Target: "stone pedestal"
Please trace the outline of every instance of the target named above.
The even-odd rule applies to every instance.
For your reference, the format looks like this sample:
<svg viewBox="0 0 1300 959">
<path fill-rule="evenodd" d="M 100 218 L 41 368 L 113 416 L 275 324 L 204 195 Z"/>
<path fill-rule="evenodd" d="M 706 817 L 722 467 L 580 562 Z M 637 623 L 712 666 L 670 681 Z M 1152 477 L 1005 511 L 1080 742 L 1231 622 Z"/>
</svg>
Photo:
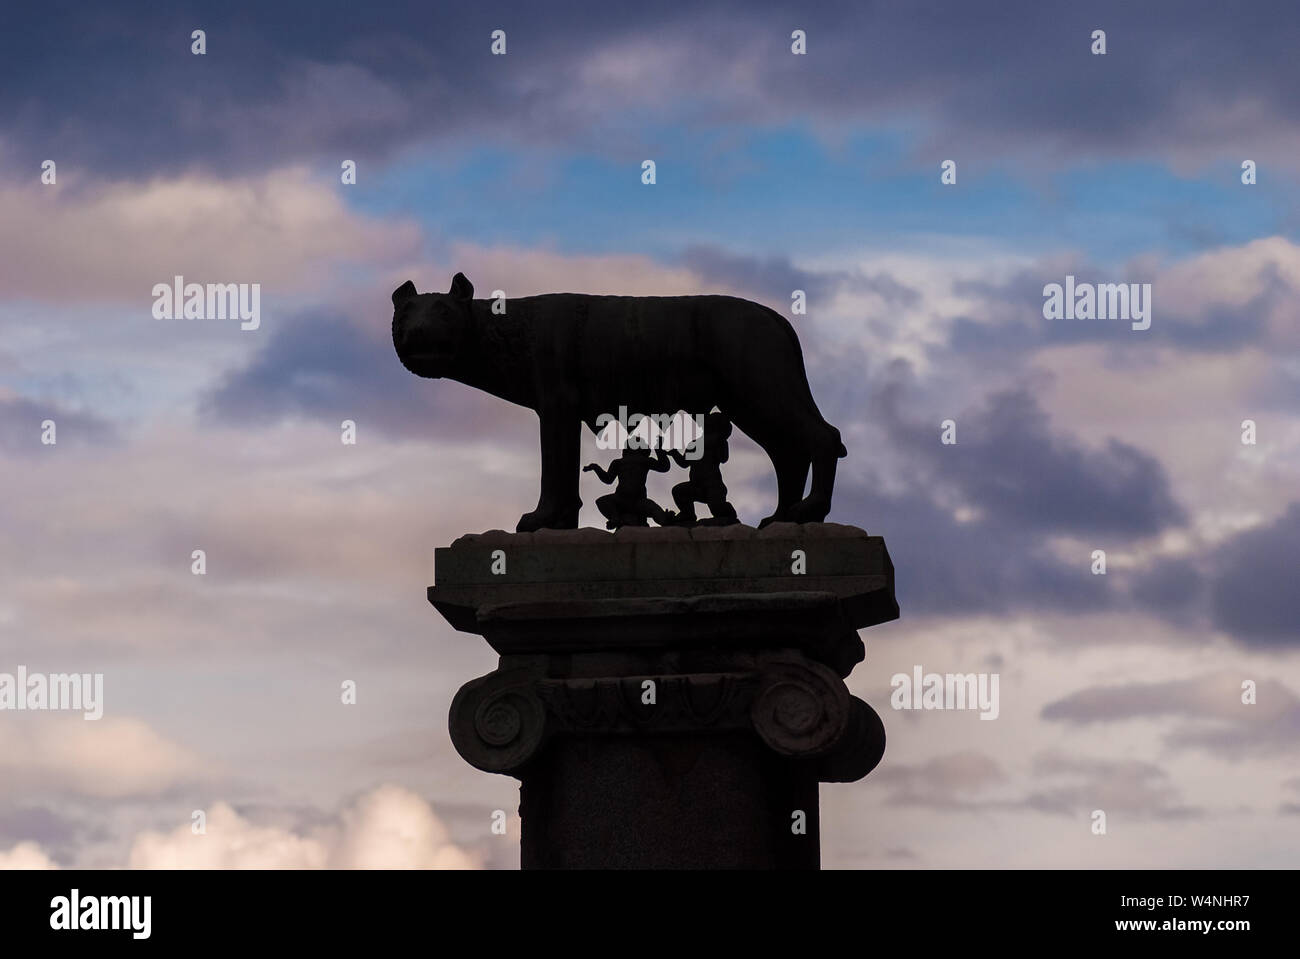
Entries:
<svg viewBox="0 0 1300 959">
<path fill-rule="evenodd" d="M 851 526 L 775 524 L 761 531 L 744 526 L 560 531 L 514 534 L 497 531 L 462 537 L 435 553 L 435 581 L 428 598 L 456 629 L 479 634 L 500 654 L 499 669 L 461 687 L 451 706 L 450 733 L 460 755 L 479 769 L 520 779 L 523 868 L 818 868 L 819 862 L 818 783 L 859 780 L 879 762 L 884 749 L 884 727 L 870 706 L 850 695 L 843 681 L 865 652 L 856 630 L 897 618 L 892 565 L 883 541 Z"/>
</svg>

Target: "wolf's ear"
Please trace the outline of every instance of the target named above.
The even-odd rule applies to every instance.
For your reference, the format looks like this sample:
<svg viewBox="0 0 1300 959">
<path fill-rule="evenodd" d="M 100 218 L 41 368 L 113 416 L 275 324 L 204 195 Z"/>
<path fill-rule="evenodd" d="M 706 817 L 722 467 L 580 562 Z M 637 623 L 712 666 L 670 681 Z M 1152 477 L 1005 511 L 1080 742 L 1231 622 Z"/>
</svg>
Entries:
<svg viewBox="0 0 1300 959">
<path fill-rule="evenodd" d="M 473 284 L 466 278 L 464 274 L 458 272 L 453 279 L 449 294 L 455 298 L 467 300 L 472 299 L 474 290 Z"/>
<path fill-rule="evenodd" d="M 408 280 L 393 292 L 392 297 L 392 301 L 395 308 L 400 307 L 404 302 L 417 295 L 417 290 L 413 283 Z"/>
</svg>

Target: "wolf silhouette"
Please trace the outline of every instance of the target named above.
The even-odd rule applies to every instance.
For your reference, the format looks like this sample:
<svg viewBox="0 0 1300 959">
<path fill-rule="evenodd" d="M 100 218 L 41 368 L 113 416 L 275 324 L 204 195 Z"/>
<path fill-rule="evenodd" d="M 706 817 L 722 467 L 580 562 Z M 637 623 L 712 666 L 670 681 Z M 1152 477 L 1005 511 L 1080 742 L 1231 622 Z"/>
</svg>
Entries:
<svg viewBox="0 0 1300 959">
<path fill-rule="evenodd" d="M 403 366 L 422 377 L 451 379 L 535 411 L 540 419 L 541 489 L 537 507 L 520 518 L 517 531 L 578 527 L 581 423 L 596 431 L 598 418 L 622 407 L 656 413 L 706 415 L 715 407 L 769 455 L 777 475 L 778 501 L 775 511 L 762 521 L 822 522 L 830 510 L 837 459 L 847 455 L 838 431 L 821 416 L 809 387 L 798 337 L 788 321 L 773 310 L 745 299 L 719 295 L 644 297 L 557 293 L 504 300 L 505 312 L 493 312 L 493 299 L 473 299 L 473 284 L 457 272 L 448 293 L 419 293 L 410 280 L 393 292 L 393 341 Z M 804 495 L 811 467 L 811 489 Z"/>
</svg>

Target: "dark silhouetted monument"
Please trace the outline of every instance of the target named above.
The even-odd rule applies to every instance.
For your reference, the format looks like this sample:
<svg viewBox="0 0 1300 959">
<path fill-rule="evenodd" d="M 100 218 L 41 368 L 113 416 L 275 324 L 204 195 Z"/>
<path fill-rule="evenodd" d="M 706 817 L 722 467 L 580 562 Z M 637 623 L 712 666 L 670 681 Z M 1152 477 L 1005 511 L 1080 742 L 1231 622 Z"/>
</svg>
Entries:
<svg viewBox="0 0 1300 959">
<path fill-rule="evenodd" d="M 876 713 L 843 683 L 865 652 L 857 630 L 898 618 L 893 568 L 883 541 L 855 527 L 827 523 L 837 459 L 846 455 L 837 430 L 822 419 L 808 386 L 798 339 L 788 321 L 765 307 L 729 296 L 629 297 L 556 294 L 507 300 L 501 314 L 458 273 L 448 294 L 419 294 L 409 281 L 394 292 L 393 342 L 404 365 L 419 375 L 454 379 L 537 411 L 541 424 L 542 492 L 537 508 L 520 519 L 517 531 L 465 535 L 435 553 L 435 581 L 428 598 L 456 630 L 480 634 L 500 656 L 498 669 L 461 687 L 450 708 L 450 735 L 463 758 L 483 770 L 520 779 L 523 868 L 817 868 L 820 863 L 818 783 L 860 780 L 884 755 L 884 728 Z M 600 480 L 619 484 L 600 505 L 612 532 L 578 528 L 579 427 L 625 407 L 664 417 L 685 411 L 707 424 L 693 456 L 624 451 L 608 471 L 592 463 Z M 738 523 L 720 476 L 732 422 L 769 453 L 778 477 L 777 510 L 755 529 Z M 645 497 L 645 473 L 670 461 L 690 472 L 674 490 L 675 514 Z M 713 516 L 698 521 L 694 504 L 704 503 Z"/>
<path fill-rule="evenodd" d="M 820 522 L 829 514 L 837 458 L 846 455 L 838 431 L 822 418 L 808 386 L 799 340 L 787 319 L 759 304 L 728 296 L 641 297 L 552 294 L 506 300 L 505 313 L 492 312 L 493 300 L 473 300 L 473 284 L 458 272 L 447 294 L 419 293 L 409 280 L 394 292 L 393 338 L 398 355 L 408 370 L 424 377 L 453 379 L 537 412 L 540 421 L 541 491 L 537 508 L 519 519 L 517 531 L 578 528 L 580 427 L 584 422 L 595 432 L 600 416 L 624 407 L 645 413 L 685 413 L 704 416 L 716 407 L 770 455 L 777 474 L 778 500 L 775 512 L 763 521 Z M 811 492 L 803 496 L 811 467 Z"/>
</svg>

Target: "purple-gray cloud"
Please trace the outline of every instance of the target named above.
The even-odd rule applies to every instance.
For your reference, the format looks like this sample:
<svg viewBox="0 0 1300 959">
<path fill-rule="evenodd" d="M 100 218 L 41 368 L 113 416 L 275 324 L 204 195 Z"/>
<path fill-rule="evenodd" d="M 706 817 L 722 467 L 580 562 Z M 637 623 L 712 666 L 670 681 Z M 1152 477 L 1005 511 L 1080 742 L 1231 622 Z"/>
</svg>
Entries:
<svg viewBox="0 0 1300 959">
<path fill-rule="evenodd" d="M 1300 42 L 1300 14 L 1288 2 L 1254 3 L 1247 12 L 1210 2 L 1113 0 L 1083 7 L 1012 0 L 991 13 L 976 4 L 834 2 L 791 13 L 784 4 L 727 1 L 616 8 L 591 0 L 556 8 L 517 3 L 490 9 L 405 3 L 358 8 L 341 0 L 263 5 L 98 5 L 63 3 L 19 6 L 0 40 L 0 135 L 25 165 L 52 155 L 136 177 L 199 166 L 226 172 L 279 160 L 391 155 L 405 145 L 429 139 L 579 145 L 609 155 L 626 153 L 653 125 L 811 122 L 832 129 L 907 119 L 929 139 L 926 149 L 996 157 L 1019 150 L 1078 160 L 1101 156 L 1219 157 L 1248 148 L 1263 163 L 1291 163 L 1300 120 L 1291 92 L 1300 79 L 1293 51 Z M 808 55 L 791 56 L 790 33 L 796 27 L 808 33 Z M 1108 33 L 1108 55 L 1092 56 L 1090 34 L 1100 26 Z M 507 56 L 489 55 L 490 33 L 507 30 Z M 207 30 L 207 55 L 190 54 L 191 30 Z"/>
<path fill-rule="evenodd" d="M 1212 557 L 1212 604 L 1215 624 L 1250 646 L 1263 649 L 1300 646 L 1300 592 L 1295 585 L 1300 572 L 1300 502 L 1294 502 L 1274 522 L 1240 533 L 1220 546 Z"/>
<path fill-rule="evenodd" d="M 60 403 L 38 401 L 24 396 L 0 396 L 0 449 L 7 453 L 28 456 L 55 451 L 61 446 L 77 447 L 110 443 L 117 439 L 117 431 L 112 423 L 92 413 L 67 408 Z M 44 422 L 48 420 L 53 421 L 55 442 L 49 445 L 43 444 Z"/>
</svg>

